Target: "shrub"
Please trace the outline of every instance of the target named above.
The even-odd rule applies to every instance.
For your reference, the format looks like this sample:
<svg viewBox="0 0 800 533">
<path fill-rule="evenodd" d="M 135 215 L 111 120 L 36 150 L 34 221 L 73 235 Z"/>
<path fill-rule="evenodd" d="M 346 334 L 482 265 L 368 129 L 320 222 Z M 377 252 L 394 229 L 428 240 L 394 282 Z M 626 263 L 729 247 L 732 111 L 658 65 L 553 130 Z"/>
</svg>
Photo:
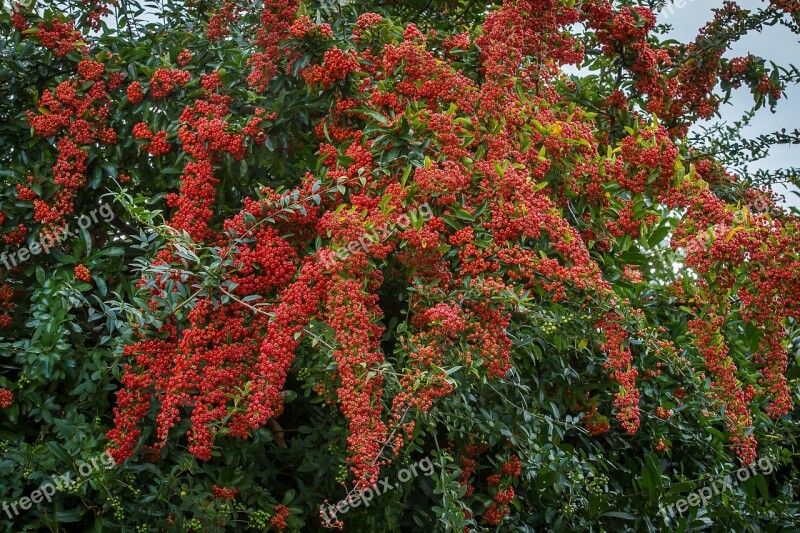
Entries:
<svg viewBox="0 0 800 533">
<path fill-rule="evenodd" d="M 186 531 L 295 530 L 413 531 L 738 529 L 777 530 L 797 525 L 796 419 L 800 264 L 797 216 L 780 207 L 768 185 L 792 171 L 751 172 L 739 162 L 770 145 L 797 141 L 796 131 L 748 140 L 732 129 L 698 140 L 691 127 L 715 114 L 742 84 L 752 90 L 755 109 L 775 105 L 796 74 L 755 57 L 725 58 L 727 47 L 745 34 L 780 23 L 800 34 L 795 3 L 774 1 L 752 12 L 727 2 L 691 44 L 667 41 L 652 9 L 624 0 L 517 0 L 477 2 L 163 2 L 159 5 L 84 0 L 16 6 L 0 17 L 3 32 L 0 227 L 3 245 L 0 296 L 2 484 L 8 530 Z"/>
</svg>

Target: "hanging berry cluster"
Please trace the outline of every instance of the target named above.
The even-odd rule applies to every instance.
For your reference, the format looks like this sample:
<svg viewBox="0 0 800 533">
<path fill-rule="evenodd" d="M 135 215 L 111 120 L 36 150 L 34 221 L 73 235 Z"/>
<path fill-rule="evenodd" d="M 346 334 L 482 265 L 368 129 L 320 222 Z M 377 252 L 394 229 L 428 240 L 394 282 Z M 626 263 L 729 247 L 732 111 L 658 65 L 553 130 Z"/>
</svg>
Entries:
<svg viewBox="0 0 800 533">
<path fill-rule="evenodd" d="M 73 213 L 76 195 L 86 186 L 86 174 L 90 147 L 117 144 L 117 132 L 107 124 L 113 101 L 111 94 L 120 87 L 124 76 L 121 72 L 110 72 L 106 64 L 113 65 L 114 61 L 103 55 L 105 62 L 92 60 L 87 53 L 84 59 L 77 64 L 77 73 L 59 84 L 53 91 L 45 88 L 40 99 L 38 111 L 27 111 L 27 117 L 35 135 L 44 138 L 55 138 L 58 155 L 52 170 L 52 182 L 59 187 L 50 197 L 26 198 L 33 201 L 35 221 L 52 228 L 63 225 L 67 217 Z M 71 34 L 56 37 L 49 35 L 41 30 L 33 35 L 44 47 L 56 49 L 57 56 L 65 49 L 65 42 L 86 44 L 83 39 Z M 45 182 L 44 177 L 38 177 L 36 181 Z M 54 28 L 58 21 L 53 21 Z"/>
</svg>

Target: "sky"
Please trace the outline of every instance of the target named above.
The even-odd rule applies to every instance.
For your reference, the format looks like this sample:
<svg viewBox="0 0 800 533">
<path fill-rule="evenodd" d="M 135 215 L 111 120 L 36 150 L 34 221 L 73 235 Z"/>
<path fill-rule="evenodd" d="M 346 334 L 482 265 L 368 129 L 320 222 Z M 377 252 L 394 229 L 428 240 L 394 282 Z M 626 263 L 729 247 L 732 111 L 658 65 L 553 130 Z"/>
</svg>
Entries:
<svg viewBox="0 0 800 533">
<path fill-rule="evenodd" d="M 783 26 L 767 27 L 763 33 L 752 33 L 738 42 L 726 56 L 730 58 L 744 56 L 750 53 L 786 67 L 800 57 L 800 38 Z M 669 36 L 683 42 L 693 40 L 702 26 L 713 17 L 712 9 L 721 7 L 724 0 L 683 0 L 681 9 L 673 2 L 672 10 L 668 7 L 659 14 L 659 21 L 674 26 Z M 790 131 L 800 127 L 800 86 L 789 86 L 786 91 L 787 97 L 778 102 L 774 115 L 768 108 L 762 108 L 745 132 L 747 139 L 784 128 Z M 754 168 L 774 169 L 800 166 L 800 145 L 787 145 L 771 148 L 769 157 L 754 164 Z M 731 122 L 740 118 L 753 102 L 749 91 L 745 88 L 736 92 L 731 104 L 720 109 L 721 119 Z M 791 191 L 782 186 L 775 189 L 786 197 L 786 204 L 800 208 L 800 197 L 793 192 L 798 190 L 793 187 Z M 765 6 L 765 2 L 758 0 L 737 0 L 743 9 L 753 9 Z M 707 125 L 716 121 L 712 119 Z"/>
</svg>

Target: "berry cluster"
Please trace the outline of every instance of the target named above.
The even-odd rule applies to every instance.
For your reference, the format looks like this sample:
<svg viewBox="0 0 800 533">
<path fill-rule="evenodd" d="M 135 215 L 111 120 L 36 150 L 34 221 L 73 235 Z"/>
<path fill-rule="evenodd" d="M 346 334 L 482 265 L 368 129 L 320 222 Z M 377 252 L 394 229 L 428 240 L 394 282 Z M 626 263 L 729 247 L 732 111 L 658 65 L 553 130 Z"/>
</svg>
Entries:
<svg viewBox="0 0 800 533">
<path fill-rule="evenodd" d="M 27 111 L 28 120 L 36 135 L 43 138 L 58 137 L 56 144 L 58 151 L 56 162 L 52 168 L 53 182 L 60 187 L 51 197 L 34 200 L 34 214 L 37 221 L 53 227 L 63 224 L 67 216 L 73 212 L 75 195 L 85 186 L 88 154 L 85 148 L 97 144 L 112 145 L 117 143 L 117 132 L 106 125 L 112 104 L 110 92 L 118 88 L 122 79 L 122 72 L 109 72 L 105 64 L 89 59 L 78 62 L 77 74 L 59 84 L 54 91 L 46 88 L 42 93 L 38 112 Z M 40 33 L 36 34 L 44 46 L 48 46 L 47 36 Z"/>
<path fill-rule="evenodd" d="M 633 358 L 629 347 L 627 343 L 628 333 L 617 321 L 620 317 L 609 316 L 595 326 L 605 334 L 605 340 L 600 343 L 600 348 L 607 353 L 608 359 L 604 366 L 611 369 L 611 377 L 620 384 L 619 391 L 615 395 L 614 405 L 618 409 L 617 418 L 628 433 L 634 433 L 638 430 L 640 421 L 639 412 L 639 392 L 636 386 L 637 369 L 633 365 Z"/>
<path fill-rule="evenodd" d="M 269 0 L 264 2 L 260 18 L 260 26 L 257 30 L 255 44 L 261 49 L 248 58 L 252 70 L 247 79 L 248 84 L 259 92 L 265 91 L 270 81 L 278 71 L 278 62 L 281 58 L 282 52 L 279 45 L 290 36 L 290 32 L 299 3 L 295 0 Z"/>
<path fill-rule="evenodd" d="M 73 20 L 65 23 L 58 20 L 53 20 L 48 24 L 39 24 L 38 29 L 35 35 L 43 47 L 53 50 L 56 56 L 64 56 L 75 49 L 80 45 L 86 42 L 79 31 L 75 29 Z"/>
<path fill-rule="evenodd" d="M 159 131 L 154 134 L 146 123 L 137 123 L 133 129 L 133 134 L 136 139 L 149 141 L 149 143 L 141 145 L 147 152 L 154 156 L 159 156 L 168 154 L 172 148 L 171 144 L 166 141 L 167 133 L 164 131 Z"/>
<path fill-rule="evenodd" d="M 13 301 L 14 297 L 14 290 L 8 283 L 0 284 L 0 329 L 7 328 L 12 324 L 15 305 Z"/>
<path fill-rule="evenodd" d="M 233 500 L 238 496 L 239 492 L 237 489 L 232 489 L 218 486 L 213 484 L 212 489 L 212 494 L 216 499 L 225 500 Z"/>
<path fill-rule="evenodd" d="M 149 88 L 149 93 L 153 100 L 163 99 L 169 95 L 179 86 L 185 85 L 190 81 L 191 77 L 190 73 L 186 71 L 177 69 L 168 70 L 159 68 L 155 71 L 150 81 Z"/>
<path fill-rule="evenodd" d="M 138 81 L 134 81 L 126 89 L 129 102 L 134 105 L 140 102 L 144 97 L 141 85 Z"/>
<path fill-rule="evenodd" d="M 14 397 L 13 393 L 9 390 L 4 388 L 0 388 L 0 407 L 7 408 L 11 406 L 13 402 Z"/>
<path fill-rule="evenodd" d="M 275 514 L 270 520 L 270 524 L 277 529 L 281 531 L 287 528 L 288 526 L 286 519 L 289 515 L 290 511 L 289 508 L 281 504 L 275 505 Z"/>
<path fill-rule="evenodd" d="M 88 268 L 84 265 L 77 265 L 74 270 L 75 278 L 76 280 L 87 283 L 91 282 L 91 274 Z"/>
</svg>

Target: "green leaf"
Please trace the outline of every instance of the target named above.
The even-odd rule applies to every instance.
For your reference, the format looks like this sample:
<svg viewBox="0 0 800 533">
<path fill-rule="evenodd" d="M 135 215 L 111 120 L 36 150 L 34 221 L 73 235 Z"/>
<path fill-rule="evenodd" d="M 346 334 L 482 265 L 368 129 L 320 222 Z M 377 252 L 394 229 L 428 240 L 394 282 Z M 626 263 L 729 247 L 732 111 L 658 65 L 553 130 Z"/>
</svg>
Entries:
<svg viewBox="0 0 800 533">
<path fill-rule="evenodd" d="M 622 519 L 624 520 L 635 521 L 636 517 L 628 513 L 619 511 L 613 511 L 607 512 L 602 514 L 601 516 L 616 518 Z"/>
</svg>

